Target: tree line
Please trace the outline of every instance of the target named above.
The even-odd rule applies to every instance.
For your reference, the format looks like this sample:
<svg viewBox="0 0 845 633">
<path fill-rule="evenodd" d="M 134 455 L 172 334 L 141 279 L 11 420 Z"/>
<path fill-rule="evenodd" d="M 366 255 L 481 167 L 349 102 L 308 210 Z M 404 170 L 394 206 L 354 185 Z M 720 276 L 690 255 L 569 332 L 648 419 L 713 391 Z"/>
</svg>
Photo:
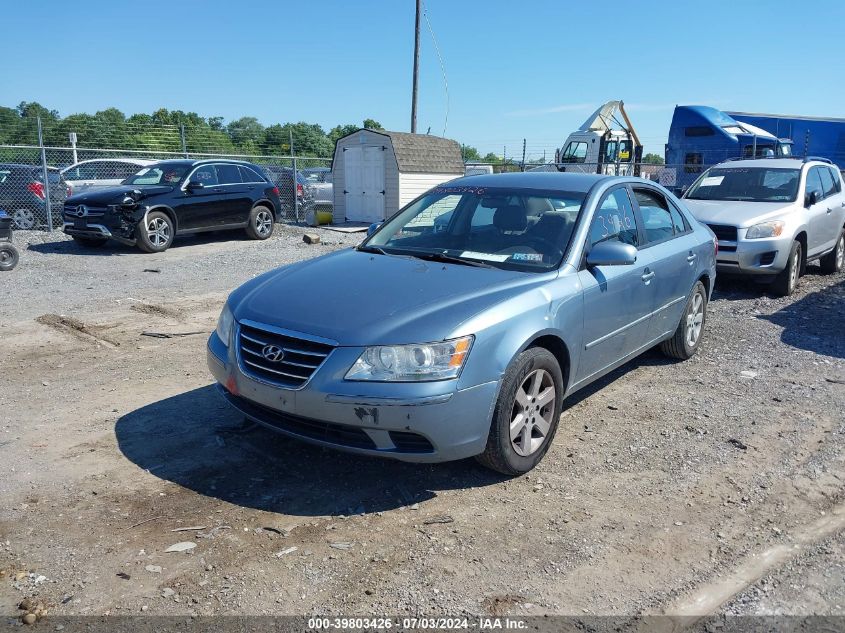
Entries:
<svg viewBox="0 0 845 633">
<path fill-rule="evenodd" d="M 68 147 L 70 133 L 76 133 L 78 147 L 91 148 L 141 150 L 160 152 L 183 152 L 183 142 L 190 153 L 208 153 L 287 156 L 291 154 L 291 139 L 296 155 L 331 158 L 336 140 L 361 128 L 380 130 L 384 129 L 378 121 L 367 117 L 361 125 L 349 124 L 336 125 L 327 131 L 318 124 L 305 122 L 264 125 L 253 117 L 243 117 L 226 123 L 222 116 L 203 117 L 194 112 L 161 108 L 150 114 L 141 113 L 128 116 L 116 108 L 109 108 L 92 114 L 78 113 L 62 117 L 57 110 L 50 109 L 36 102 L 23 102 L 15 107 L 0 107 L 0 145 L 34 145 L 38 144 L 37 119 L 41 118 L 44 144 L 50 147 Z M 480 160 L 497 163 L 501 159 L 492 153 L 482 157 L 474 147 L 463 145 L 462 150 L 465 160 Z"/>
</svg>

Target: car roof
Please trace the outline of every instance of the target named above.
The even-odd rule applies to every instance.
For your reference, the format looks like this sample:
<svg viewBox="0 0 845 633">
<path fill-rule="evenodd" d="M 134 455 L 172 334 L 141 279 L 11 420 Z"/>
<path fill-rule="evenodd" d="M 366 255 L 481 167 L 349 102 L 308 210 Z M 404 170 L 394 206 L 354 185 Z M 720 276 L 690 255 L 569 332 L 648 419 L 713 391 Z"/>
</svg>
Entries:
<svg viewBox="0 0 845 633">
<path fill-rule="evenodd" d="M 443 184 L 443 186 L 494 187 L 525 189 L 538 189 L 568 191 L 588 192 L 599 182 L 615 180 L 628 182 L 628 178 L 597 174 L 542 172 L 525 172 L 473 175 L 458 178 Z"/>
<path fill-rule="evenodd" d="M 73 164 L 64 169 L 69 169 L 76 166 L 89 163 L 106 161 L 147 165 L 157 162 L 156 160 L 135 158 L 129 158 L 123 157 L 119 158 L 103 157 L 99 157 L 101 158 L 86 159 Z"/>
<path fill-rule="evenodd" d="M 248 166 L 255 166 L 247 161 L 220 158 L 216 158 L 214 159 L 165 159 L 153 162 L 152 164 L 184 165 L 189 167 L 212 163 L 225 163 Z"/>
<path fill-rule="evenodd" d="M 806 161 L 796 158 L 760 158 L 756 159 L 752 159 L 734 160 L 721 163 L 717 165 L 720 168 L 746 168 L 750 167 L 763 168 L 784 168 L 799 169 L 805 164 L 812 162 L 814 163 L 825 164 L 820 161 Z"/>
</svg>

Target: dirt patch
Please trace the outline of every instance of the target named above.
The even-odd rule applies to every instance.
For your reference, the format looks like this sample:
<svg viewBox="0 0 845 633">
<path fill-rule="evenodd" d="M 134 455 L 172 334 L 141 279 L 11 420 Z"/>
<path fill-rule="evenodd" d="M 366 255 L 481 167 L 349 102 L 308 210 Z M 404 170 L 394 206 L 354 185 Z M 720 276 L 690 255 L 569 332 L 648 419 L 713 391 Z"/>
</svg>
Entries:
<svg viewBox="0 0 845 633">
<path fill-rule="evenodd" d="M 35 321 L 43 325 L 45 325 L 61 332 L 67 333 L 79 339 L 103 344 L 112 347 L 116 347 L 120 346 L 120 342 L 109 337 L 101 331 L 106 328 L 99 326 L 90 326 L 79 320 L 71 317 L 53 314 L 45 314 L 36 318 Z"/>
<path fill-rule="evenodd" d="M 500 595 L 490 596 L 483 601 L 482 606 L 487 613 L 494 616 L 503 616 L 509 614 L 514 607 L 524 601 L 524 597 L 517 595 L 506 594 Z"/>
<path fill-rule="evenodd" d="M 155 304 L 141 303 L 133 303 L 130 307 L 132 311 L 142 314 L 174 319 L 180 317 L 181 313 L 179 310 Z"/>
</svg>

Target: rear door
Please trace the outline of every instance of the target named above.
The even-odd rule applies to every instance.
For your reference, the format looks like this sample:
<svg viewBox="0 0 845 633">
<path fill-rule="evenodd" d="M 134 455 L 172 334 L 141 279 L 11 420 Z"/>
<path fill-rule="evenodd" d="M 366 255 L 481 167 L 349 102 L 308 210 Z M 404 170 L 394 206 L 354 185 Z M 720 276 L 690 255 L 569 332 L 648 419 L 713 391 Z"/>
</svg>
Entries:
<svg viewBox="0 0 845 633">
<path fill-rule="evenodd" d="M 243 182 L 238 165 L 221 163 L 216 165 L 219 186 L 224 189 L 224 197 L 221 212 L 218 219 L 218 224 L 222 225 L 233 224 L 242 224 L 247 222 L 252 208 L 252 199 L 251 194 L 256 186 Z"/>
<path fill-rule="evenodd" d="M 819 167 L 825 197 L 824 202 L 826 211 L 825 220 L 825 236 L 827 240 L 823 248 L 827 250 L 833 248 L 843 227 L 843 216 L 845 216 L 845 200 L 841 192 L 842 186 L 839 171 L 832 167 Z"/>
<path fill-rule="evenodd" d="M 824 199 L 825 195 L 822 174 L 823 167 L 814 164 L 807 172 L 805 188 L 805 202 L 811 193 L 815 193 L 817 202 L 808 206 L 807 211 L 808 222 L 807 255 L 811 256 L 825 250 L 827 242 L 832 240 L 829 236 L 828 201 Z"/>
<path fill-rule="evenodd" d="M 677 328 L 688 296 L 696 280 L 698 240 L 683 215 L 658 189 L 634 186 L 633 191 L 637 209 L 637 214 L 643 228 L 644 242 L 642 250 L 649 253 L 653 266 L 653 289 L 654 303 L 652 309 L 653 314 L 646 337 L 648 343 L 663 337 Z"/>
<path fill-rule="evenodd" d="M 583 290 L 584 312 L 584 344 L 577 372 L 579 381 L 585 380 L 643 346 L 646 341 L 654 298 L 652 279 L 651 252 L 638 250 L 637 262 L 629 266 L 601 266 L 590 268 L 583 264 L 578 274 Z M 600 242 L 614 240 L 640 247 L 641 237 L 627 186 L 622 185 L 606 193 L 597 206 L 587 240 L 586 252 Z"/>
<path fill-rule="evenodd" d="M 201 230 L 219 225 L 219 219 L 224 211 L 224 188 L 219 186 L 216 169 L 213 164 L 204 164 L 194 169 L 187 178 L 183 186 L 181 196 L 175 210 L 176 212 L 180 231 Z M 187 184 L 190 180 L 202 183 L 202 188 L 188 189 Z"/>
</svg>

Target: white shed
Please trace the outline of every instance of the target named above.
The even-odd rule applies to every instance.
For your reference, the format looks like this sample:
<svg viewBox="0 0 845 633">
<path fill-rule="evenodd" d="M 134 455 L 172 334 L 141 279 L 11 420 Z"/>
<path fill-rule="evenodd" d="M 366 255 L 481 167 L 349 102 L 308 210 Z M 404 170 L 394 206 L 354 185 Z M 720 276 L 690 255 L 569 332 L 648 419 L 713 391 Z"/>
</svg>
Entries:
<svg viewBox="0 0 845 633">
<path fill-rule="evenodd" d="M 332 167 L 334 204 L 333 209 L 334 221 L 379 222 L 390 216 L 403 206 L 434 186 L 464 175 L 464 167 L 459 144 L 453 140 L 427 135 L 361 129 L 337 140 Z"/>
</svg>

